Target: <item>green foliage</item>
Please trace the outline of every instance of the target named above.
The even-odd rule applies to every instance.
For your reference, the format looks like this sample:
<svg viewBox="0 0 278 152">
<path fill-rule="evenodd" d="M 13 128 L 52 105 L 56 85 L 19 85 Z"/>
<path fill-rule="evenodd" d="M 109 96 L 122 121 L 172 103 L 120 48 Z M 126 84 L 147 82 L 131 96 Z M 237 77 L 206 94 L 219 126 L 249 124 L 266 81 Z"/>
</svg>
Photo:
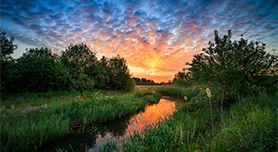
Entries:
<svg viewBox="0 0 278 152">
<path fill-rule="evenodd" d="M 127 64 L 125 59 L 123 58 L 118 55 L 115 57 L 110 58 L 109 63 L 108 65 L 111 70 L 111 74 L 112 76 L 110 80 L 111 80 L 110 84 L 112 88 L 113 89 L 118 90 L 122 90 L 129 91 L 134 90 L 135 87 L 134 82 L 130 77 L 130 76 Z"/>
<path fill-rule="evenodd" d="M 108 66 L 109 59 L 108 58 L 103 56 L 100 60 L 99 60 L 93 65 L 85 68 L 84 70 L 85 74 L 89 75 L 95 82 L 95 83 L 94 87 L 100 89 L 105 89 L 107 90 L 112 89 L 111 86 L 110 82 L 111 80 L 111 70 Z"/>
<path fill-rule="evenodd" d="M 240 99 L 235 103 L 225 107 L 220 106 L 216 104 L 212 105 L 213 122 L 214 126 L 213 131 L 212 128 L 210 114 L 210 108 L 208 98 L 204 90 L 201 90 L 197 95 L 193 96 L 189 102 L 183 105 L 171 116 L 164 121 L 158 123 L 156 126 L 147 128 L 142 134 L 134 133 L 126 143 L 109 143 L 105 145 L 106 150 L 110 147 L 114 150 L 118 150 L 112 145 L 123 144 L 122 149 L 118 151 L 273 151 L 277 150 L 277 144 L 278 140 L 277 136 L 278 132 L 277 127 L 277 96 L 262 92 L 256 95 L 250 95 Z M 176 94 L 179 98 L 179 94 L 177 90 L 173 88 L 168 88 L 163 91 L 173 95 Z M 218 95 L 212 93 L 212 97 Z"/>
<path fill-rule="evenodd" d="M 174 78 L 173 80 L 173 84 L 180 87 L 185 86 L 190 86 L 192 83 L 190 79 L 190 76 L 188 72 L 184 67 L 183 70 L 178 72 L 179 73 L 176 73 Z"/>
<path fill-rule="evenodd" d="M 16 60 L 12 59 L 11 55 L 17 46 L 13 44 L 14 39 L 12 37 L 10 40 L 6 37 L 5 32 L 1 32 L 1 87 L 1 92 L 5 93 L 12 92 L 43 92 L 51 90 L 55 90 L 74 89 L 80 91 L 89 90 L 94 88 L 110 90 L 118 90 L 131 91 L 135 89 L 135 83 L 130 77 L 130 76 L 126 60 L 118 55 L 115 57 L 109 58 L 103 57 L 98 61 L 96 56 L 96 52 L 91 51 L 85 43 L 77 44 L 68 46 L 65 50 L 61 52 L 61 56 L 52 53 L 50 49 L 44 48 L 31 48 L 24 53 L 20 59 Z"/>
<path fill-rule="evenodd" d="M 271 77 L 276 73 L 277 75 L 278 56 L 272 55 L 265 51 L 265 44 L 260 45 L 259 42 L 252 42 L 248 43 L 248 40 L 243 39 L 242 37 L 240 41 L 231 41 L 232 34 L 229 30 L 228 35 L 224 35 L 223 38 L 220 38 L 217 31 L 215 31 L 215 43 L 209 41 L 209 47 L 203 49 L 203 53 L 195 55 L 191 63 L 185 63 L 190 66 L 188 69 L 193 79 L 198 82 L 212 83 L 219 86 L 224 90 L 227 97 L 235 99 L 238 94 L 246 95 L 249 91 L 250 92 L 264 88 L 268 90 L 268 91 L 273 90 L 277 87 L 277 78 Z M 271 81 L 276 85 L 269 85 Z M 272 76 L 270 76 L 270 72 Z"/>
<path fill-rule="evenodd" d="M 15 69 L 16 64 L 13 60 L 9 61 L 2 61 L 1 59 L 1 93 L 6 93 L 12 90 L 11 88 L 13 87 L 12 85 L 16 83 L 14 78 L 18 76 L 16 74 L 17 72 L 16 67 Z"/>
<path fill-rule="evenodd" d="M 7 62 L 3 63 L 4 67 L 4 71 L 3 78 L 4 79 L 3 84 L 5 89 L 4 92 L 45 92 L 49 90 L 53 90 L 66 89 L 68 81 L 68 74 L 63 68 L 60 63 L 56 62 L 55 58 L 52 54 L 50 49 L 44 48 L 31 48 L 25 52 L 22 57 L 13 62 Z"/>
<path fill-rule="evenodd" d="M 93 89 L 94 83 L 94 81 L 86 75 L 81 73 L 80 74 L 73 72 L 71 74 L 70 72 L 69 85 L 72 89 L 74 89 L 80 91 L 88 90 Z"/>
<path fill-rule="evenodd" d="M 219 130 L 213 138 L 212 141 L 212 151 L 273 151 L 277 150 L 277 140 L 278 142 L 277 133 L 277 104 L 277 96 L 270 95 L 265 93 L 261 93 L 257 96 L 253 95 L 246 98 L 241 99 L 233 106 L 229 110 L 229 112 L 225 118 L 225 120 L 221 122 L 219 126 Z"/>
<path fill-rule="evenodd" d="M 4 102 L 2 102 L 0 107 L 1 113 L 1 151 L 32 151 L 36 150 L 48 141 L 63 137 L 70 132 L 72 127 L 71 122 L 75 121 L 82 127 L 86 126 L 88 123 L 97 122 L 103 122 L 120 118 L 125 115 L 131 114 L 144 109 L 147 103 L 154 103 L 158 102 L 161 95 L 159 94 L 145 95 L 152 97 L 145 98 L 145 96 L 138 98 L 127 95 L 124 97 L 114 92 L 109 93 L 109 95 L 103 93 L 99 91 L 95 92 L 90 91 L 86 91 L 82 93 L 75 91 L 69 92 L 60 92 L 61 94 L 56 92 L 38 93 L 31 93 L 25 94 L 24 98 L 13 97 L 15 96 L 10 97 Z"/>
<path fill-rule="evenodd" d="M 2 61 L 7 61 L 12 60 L 11 53 L 12 55 L 15 49 L 16 51 L 17 47 L 18 46 L 13 44 L 14 39 L 12 36 L 9 40 L 8 37 L 7 39 L 6 32 L 1 32 L 1 28 L 0 30 L 0 44 L 1 52 L 0 56 L 1 62 L 2 64 Z"/>
<path fill-rule="evenodd" d="M 126 61 L 124 58 L 118 55 L 115 57 L 113 57 L 109 59 L 103 56 L 100 60 L 96 62 L 96 64 L 85 68 L 85 73 L 95 80 L 95 87 L 99 89 L 121 90 L 127 91 L 131 91 L 135 89 L 135 83 L 130 76 L 130 75 Z"/>
<path fill-rule="evenodd" d="M 94 66 L 97 60 L 96 56 L 96 53 L 90 50 L 85 43 L 80 43 L 82 44 L 71 45 L 63 51 L 62 50 L 61 62 L 63 65 L 67 70 L 69 74 L 69 87 L 73 89 L 75 89 L 81 91 L 88 89 L 93 89 L 94 83 L 94 81 L 84 73 L 84 69 L 87 67 Z"/>
<path fill-rule="evenodd" d="M 0 30 L 0 46 L 1 52 L 0 56 L 1 66 L 0 65 L 1 76 L 0 80 L 1 84 L 1 92 L 4 93 L 8 91 L 8 89 L 9 85 L 12 80 L 12 76 L 14 72 L 13 68 L 12 68 L 14 65 L 14 61 L 11 55 L 17 48 L 17 47 L 18 46 L 13 44 L 14 39 L 12 36 L 9 40 L 8 37 L 7 39 L 6 32 L 1 32 L 1 28 Z"/>
<path fill-rule="evenodd" d="M 11 84 L 13 88 L 12 92 L 27 92 L 25 91 L 34 92 L 45 92 L 49 90 L 53 90 L 66 89 L 68 81 L 68 74 L 63 68 L 60 63 L 56 62 L 54 57 L 52 55 L 51 50 L 46 48 L 42 48 L 38 49 L 31 48 L 25 52 L 22 57 L 17 60 L 16 67 L 17 71 L 15 76 L 16 83 Z"/>
<path fill-rule="evenodd" d="M 80 43 L 82 44 L 74 44 L 76 45 L 70 44 L 65 50 L 61 52 L 62 54 L 61 58 L 63 65 L 64 63 L 66 67 L 73 71 L 80 72 L 84 73 L 83 72 L 85 71 L 83 71 L 85 67 L 88 67 L 92 65 L 97 61 L 96 54 L 96 53 L 89 49 L 85 43 Z"/>
<path fill-rule="evenodd" d="M 177 97 L 181 99 L 184 99 L 184 96 L 186 96 L 188 100 L 192 100 L 190 99 L 194 97 L 201 91 L 196 87 L 185 88 L 171 87 L 161 87 L 159 88 L 153 88 L 156 92 L 166 95 Z"/>
<path fill-rule="evenodd" d="M 122 88 L 124 89 L 121 89 L 128 92 L 129 91 L 134 91 L 136 86 L 134 79 L 133 79 L 129 77 L 127 77 L 125 81 L 125 83 L 123 87 Z"/>
</svg>

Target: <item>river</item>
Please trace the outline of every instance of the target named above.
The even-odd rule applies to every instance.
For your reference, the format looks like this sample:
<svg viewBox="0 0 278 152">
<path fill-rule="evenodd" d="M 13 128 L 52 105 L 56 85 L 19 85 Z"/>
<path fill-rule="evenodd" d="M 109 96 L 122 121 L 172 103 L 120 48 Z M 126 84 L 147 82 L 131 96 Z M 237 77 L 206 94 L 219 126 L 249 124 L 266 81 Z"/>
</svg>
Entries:
<svg viewBox="0 0 278 152">
<path fill-rule="evenodd" d="M 136 114 L 129 116 L 123 117 L 119 119 L 105 123 L 95 124 L 87 128 L 84 133 L 75 132 L 63 138 L 49 143 L 42 147 L 39 151 L 48 152 L 72 152 L 70 144 L 75 151 L 80 151 L 84 152 L 86 146 L 88 151 L 96 151 L 104 144 L 109 140 L 115 140 L 119 141 L 126 140 L 134 131 L 141 132 L 147 127 L 156 123 L 162 120 L 166 117 L 172 114 L 176 109 L 176 107 L 180 106 L 184 101 L 180 99 L 173 97 L 166 96 L 162 96 L 157 104 L 147 105 L 144 110 Z"/>
</svg>

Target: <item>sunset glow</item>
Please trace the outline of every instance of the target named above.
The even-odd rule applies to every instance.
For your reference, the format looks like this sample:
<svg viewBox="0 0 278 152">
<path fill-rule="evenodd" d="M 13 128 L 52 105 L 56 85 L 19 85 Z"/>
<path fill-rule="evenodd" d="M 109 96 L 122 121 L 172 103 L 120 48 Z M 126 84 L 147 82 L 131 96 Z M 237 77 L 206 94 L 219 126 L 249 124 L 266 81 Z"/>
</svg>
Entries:
<svg viewBox="0 0 278 152">
<path fill-rule="evenodd" d="M 185 67 L 185 62 L 190 62 L 195 54 L 199 53 L 213 38 L 214 30 L 218 30 L 221 37 L 231 28 L 233 35 L 233 39 L 241 39 L 240 35 L 243 34 L 245 39 L 267 43 L 267 51 L 273 53 L 271 49 L 277 49 L 277 1 L 272 0 L 268 1 L 261 0 L 239 1 L 230 0 L 221 2 L 215 1 L 169 1 L 171 0 L 139 1 L 103 0 L 70 2 L 60 1 L 31 1 L 3 0 L 1 3 L 1 29 L 7 32 L 7 35 L 13 36 L 18 47 L 13 56 L 16 58 L 22 55 L 26 47 L 47 47 L 58 53 L 69 45 L 84 42 L 89 46 L 91 50 L 96 51 L 99 58 L 103 55 L 109 57 L 115 56 L 118 54 L 126 59 L 131 73 L 135 77 L 152 79 L 156 82 L 166 82 L 174 78 L 174 74 L 181 70 Z"/>
</svg>

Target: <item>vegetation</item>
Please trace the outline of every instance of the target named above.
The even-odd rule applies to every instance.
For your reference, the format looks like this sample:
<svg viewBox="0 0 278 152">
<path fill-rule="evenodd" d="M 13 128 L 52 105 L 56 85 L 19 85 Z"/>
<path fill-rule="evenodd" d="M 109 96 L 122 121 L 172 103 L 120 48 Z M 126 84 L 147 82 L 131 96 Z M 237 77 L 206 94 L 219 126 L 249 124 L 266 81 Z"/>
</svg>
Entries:
<svg viewBox="0 0 278 152">
<path fill-rule="evenodd" d="M 188 71 L 184 68 L 183 67 L 182 71 L 179 71 L 179 72 L 175 74 L 175 76 L 173 80 L 173 85 L 181 87 L 184 86 L 188 86 L 192 85 L 192 80 L 190 80 L 190 76 Z"/>
<path fill-rule="evenodd" d="M 211 122 L 209 100 L 204 87 L 197 86 L 186 89 L 181 89 L 172 87 L 164 88 L 152 88 L 159 92 L 180 97 L 181 92 L 186 91 L 186 95 L 190 98 L 189 102 L 180 108 L 171 116 L 164 121 L 160 122 L 153 127 L 146 128 L 142 134 L 136 133 L 130 137 L 130 139 L 124 143 L 118 143 L 114 141 L 107 143 L 102 151 L 158 151 L 205 151 L 206 148 L 209 151 L 273 151 L 277 150 L 277 144 L 278 140 L 277 135 L 277 93 L 275 95 L 262 92 L 237 99 L 236 103 L 231 105 L 225 104 L 221 105 L 219 101 L 214 101 L 219 94 L 212 91 L 212 102 L 213 130 Z M 116 145 L 120 145 L 122 144 L 121 149 L 117 149 Z"/>
<path fill-rule="evenodd" d="M 134 81 L 135 81 L 136 85 L 161 85 L 159 83 L 155 83 L 154 80 L 147 79 L 145 78 L 141 78 L 141 79 L 137 77 L 133 77 Z"/>
<path fill-rule="evenodd" d="M 18 46 L 13 44 L 14 39 L 12 36 L 9 40 L 8 37 L 7 39 L 6 32 L 2 32 L 0 28 L 0 44 L 1 52 L 0 56 L 1 64 L 0 68 L 1 72 L 1 92 L 3 92 L 7 91 L 7 87 L 10 79 L 11 79 L 12 72 L 9 70 L 11 65 L 13 64 L 13 60 L 11 54 L 13 54 L 14 50 L 16 50 Z"/>
<path fill-rule="evenodd" d="M 159 102 L 160 94 L 149 92 L 151 91 L 140 92 L 140 91 L 135 94 L 123 94 L 119 92 L 114 92 L 100 91 L 94 90 L 96 91 L 85 91 L 82 93 L 76 91 L 66 92 L 60 92 L 36 93 L 10 94 L 3 97 L 7 99 L 1 103 L 1 151 L 22 151 L 37 150 L 40 146 L 48 141 L 63 137 L 73 129 L 76 128 L 84 129 L 88 124 L 97 122 L 98 123 L 120 118 L 125 115 L 134 113 L 144 109 L 146 104 Z"/>
<path fill-rule="evenodd" d="M 265 50 L 265 44 L 260 45 L 260 42 L 252 42 L 248 43 L 248 40 L 243 39 L 242 37 L 240 41 L 231 41 L 232 34 L 230 29 L 228 35 L 224 35 L 223 38 L 220 38 L 217 31 L 215 31 L 215 43 L 209 41 L 209 47 L 203 49 L 203 53 L 198 54 L 194 56 L 192 62 L 186 64 L 190 66 L 188 70 L 191 77 L 195 82 L 204 83 L 209 83 L 215 85 L 219 87 L 224 91 L 225 95 L 228 99 L 235 99 L 238 94 L 245 95 L 254 91 L 264 89 L 268 92 L 272 92 L 277 90 L 278 85 L 277 81 L 278 63 L 278 56 L 269 54 Z"/>
<path fill-rule="evenodd" d="M 6 37 L 5 32 L 1 32 L 1 92 L 4 93 L 29 92 L 42 92 L 73 89 L 81 92 L 85 90 L 97 89 L 116 90 L 133 91 L 135 88 L 135 83 L 131 76 L 125 59 L 118 55 L 111 58 L 102 57 L 99 61 L 96 56 L 96 53 L 89 49 L 85 43 L 77 44 L 72 44 L 62 51 L 60 56 L 51 52 L 51 50 L 47 48 L 34 48 L 26 49 L 26 52 L 18 59 L 14 59 L 10 56 L 17 47 L 17 46 L 13 44 L 14 38 L 9 39 Z"/>
</svg>

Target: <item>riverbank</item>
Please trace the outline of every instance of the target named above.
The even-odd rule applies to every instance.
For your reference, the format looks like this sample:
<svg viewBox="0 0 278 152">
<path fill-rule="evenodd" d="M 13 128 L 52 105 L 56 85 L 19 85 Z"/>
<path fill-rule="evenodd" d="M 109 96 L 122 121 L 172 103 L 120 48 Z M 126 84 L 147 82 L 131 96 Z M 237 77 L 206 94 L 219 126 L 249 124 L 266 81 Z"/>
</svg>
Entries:
<svg viewBox="0 0 278 152">
<path fill-rule="evenodd" d="M 208 98 L 205 88 L 200 87 L 185 88 L 178 88 L 172 87 L 164 88 L 162 87 L 153 89 L 157 92 L 182 98 L 187 95 L 189 102 L 177 110 L 174 114 L 164 121 L 151 128 L 146 129 L 144 133 L 136 133 L 130 137 L 130 139 L 124 143 L 110 142 L 103 146 L 103 150 L 110 151 L 166 151 L 172 151 L 277 151 L 277 136 L 278 132 L 277 121 L 277 94 L 270 94 L 262 92 L 237 99 L 237 101 L 232 103 L 224 103 L 220 93 L 212 90 L 212 97 Z M 117 149 L 117 147 L 121 147 L 123 149 Z"/>
<path fill-rule="evenodd" d="M 36 150 L 45 143 L 52 140 L 58 139 L 70 133 L 74 128 L 78 128 L 82 131 L 88 124 L 105 122 L 111 120 L 117 119 L 129 114 L 131 114 L 144 109 L 146 105 L 158 102 L 161 94 L 153 92 L 152 90 L 142 89 L 132 93 L 128 93 L 108 91 L 86 91 L 82 93 L 76 92 L 63 92 L 35 93 L 15 94 L 11 94 L 2 98 L 1 107 L 1 151 L 31 151 Z"/>
</svg>

